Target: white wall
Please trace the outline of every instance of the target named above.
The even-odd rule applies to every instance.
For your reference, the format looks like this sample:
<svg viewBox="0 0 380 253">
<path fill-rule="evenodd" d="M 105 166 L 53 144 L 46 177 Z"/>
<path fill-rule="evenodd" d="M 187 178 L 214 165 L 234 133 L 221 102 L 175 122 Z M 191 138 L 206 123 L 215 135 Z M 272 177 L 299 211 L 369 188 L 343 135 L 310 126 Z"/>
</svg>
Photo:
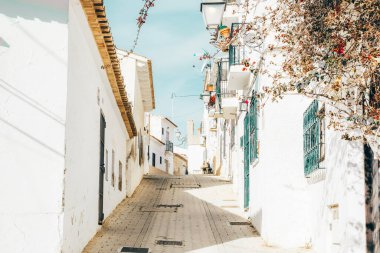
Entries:
<svg viewBox="0 0 380 253">
<path fill-rule="evenodd" d="M 153 138 L 151 136 L 150 141 L 150 146 L 149 151 L 150 149 L 149 164 L 151 166 L 153 166 L 153 152 L 155 155 L 155 167 L 161 170 L 166 172 L 165 163 L 165 145 L 159 142 Z M 160 157 L 162 158 L 160 164 Z"/>
<path fill-rule="evenodd" d="M 191 174 L 201 174 L 203 173 L 202 166 L 204 161 L 205 147 L 204 147 L 200 145 L 188 145 L 188 173 Z M 212 166 L 212 163 L 209 164 Z"/>
<path fill-rule="evenodd" d="M 68 18 L 68 0 L 55 1 L 54 3 L 47 2 L 43 5 L 32 4 L 28 1 L 10 1 L 0 0 L 0 73 L 0 157 L 2 174 L 0 178 L 0 251 L 13 253 L 26 252 L 56 253 L 61 252 L 62 237 L 63 209 L 62 203 L 64 164 L 64 140 L 66 117 L 66 101 L 68 38 L 67 22 Z"/>
<path fill-rule="evenodd" d="M 87 243 L 95 234 L 99 228 L 98 223 L 98 204 L 99 174 L 100 112 L 104 114 L 107 125 L 105 132 L 105 148 L 108 152 L 108 161 L 104 183 L 104 213 L 106 218 L 116 206 L 126 195 L 125 179 L 126 175 L 126 156 L 127 152 L 126 142 L 128 138 L 128 134 L 112 92 L 105 70 L 101 70 L 102 62 L 92 34 L 79 1 L 75 0 L 70 3 L 69 36 L 69 60 L 68 83 L 68 98 L 66 132 L 65 188 L 65 205 L 64 210 L 65 214 L 63 228 L 64 232 L 63 247 L 63 253 L 79 253 Z M 121 192 L 118 188 L 119 168 L 119 160 L 122 165 L 122 177 L 123 187 Z M 112 151 L 114 151 L 114 168 L 112 169 Z M 112 171 L 114 175 L 114 185 L 112 185 Z"/>
<path fill-rule="evenodd" d="M 156 153 L 156 167 L 162 171 L 166 172 L 165 159 L 168 161 L 169 165 L 168 173 L 172 175 L 174 172 L 174 157 L 173 152 L 165 151 L 165 147 L 167 135 L 167 129 L 169 132 L 169 141 L 174 142 L 175 129 L 176 127 L 164 117 L 160 116 L 152 115 L 150 117 L 150 134 L 164 143 L 164 145 L 153 138 L 150 138 L 150 156 L 149 163 L 152 167 L 152 153 Z M 161 155 L 162 157 L 162 165 L 159 161 Z M 164 131 L 162 135 L 162 127 Z"/>
<path fill-rule="evenodd" d="M 311 207 L 312 244 L 315 251 L 319 253 L 338 253 L 353 252 L 362 253 L 366 252 L 366 234 L 365 207 L 364 164 L 363 145 L 360 143 L 345 141 L 341 139 L 341 133 L 330 130 L 326 131 L 326 157 L 322 166 L 326 168 L 323 181 L 313 183 L 312 179 L 308 186 L 309 195 L 312 200 Z M 334 205 L 338 205 L 338 219 L 335 224 L 332 218 L 332 211 L 330 207 Z"/>
<path fill-rule="evenodd" d="M 137 136 L 131 139 L 128 143 L 130 147 L 127 156 L 129 157 L 128 161 L 127 172 L 127 195 L 131 196 L 141 181 L 144 173 L 144 167 L 146 162 L 147 156 L 147 150 L 148 142 L 146 137 L 147 135 L 144 129 L 145 123 L 145 114 L 143 104 L 143 100 L 141 92 L 141 85 L 138 78 L 137 65 L 136 67 L 137 61 L 132 57 L 128 57 L 121 60 L 121 68 L 124 80 L 129 101 L 132 105 L 133 114 L 137 131 L 140 135 L 144 136 L 143 141 L 143 151 L 144 163 L 140 165 L 139 160 L 138 138 Z M 123 57 L 124 53 L 119 50 L 119 57 Z M 134 154 L 130 156 L 129 155 L 130 152 L 134 152 Z"/>
<path fill-rule="evenodd" d="M 259 231 L 266 242 L 271 245 L 278 245 L 288 247 L 303 247 L 310 238 L 310 212 L 309 207 L 311 203 L 311 199 L 307 193 L 307 184 L 303 168 L 303 113 L 309 105 L 309 101 L 300 96 L 288 97 L 277 103 L 267 103 L 259 120 L 258 128 L 258 138 L 260 142 L 258 163 L 250 169 L 250 208 L 249 213 L 253 218 L 253 222 L 255 226 Z"/>
<path fill-rule="evenodd" d="M 163 138 L 162 131 L 162 120 L 160 116 L 152 115 L 150 115 L 150 135 L 151 135 L 164 142 L 166 141 Z M 165 130 L 164 128 L 164 132 L 165 134 Z"/>
</svg>

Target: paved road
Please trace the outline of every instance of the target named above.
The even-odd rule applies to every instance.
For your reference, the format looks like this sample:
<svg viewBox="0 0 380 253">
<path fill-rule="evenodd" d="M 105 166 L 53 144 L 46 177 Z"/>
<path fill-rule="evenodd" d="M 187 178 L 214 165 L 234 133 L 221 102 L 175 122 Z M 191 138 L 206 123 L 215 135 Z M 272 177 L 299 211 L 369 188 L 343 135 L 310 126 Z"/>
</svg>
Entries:
<svg viewBox="0 0 380 253">
<path fill-rule="evenodd" d="M 240 212 L 230 184 L 214 176 L 189 176 L 180 177 L 168 176 L 151 176 L 145 177 L 133 196 L 123 201 L 106 221 L 102 228 L 84 250 L 83 253 L 118 253 L 122 247 L 138 247 L 149 248 L 149 252 L 156 253 L 175 253 L 179 252 L 198 253 L 251 253 L 296 253 L 307 252 L 303 250 L 283 250 L 271 247 L 267 247 L 253 227 L 249 225 Z M 159 245 L 160 241 L 165 244 L 178 243 L 183 245 Z M 231 225 L 230 222 L 244 222 L 237 225 Z"/>
</svg>

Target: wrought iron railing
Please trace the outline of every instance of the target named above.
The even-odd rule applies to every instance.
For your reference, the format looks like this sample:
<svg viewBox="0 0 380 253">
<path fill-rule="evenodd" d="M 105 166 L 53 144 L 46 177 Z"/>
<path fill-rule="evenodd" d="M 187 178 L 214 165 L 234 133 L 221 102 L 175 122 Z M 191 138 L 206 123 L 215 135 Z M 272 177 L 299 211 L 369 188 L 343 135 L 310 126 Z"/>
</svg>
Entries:
<svg viewBox="0 0 380 253">
<path fill-rule="evenodd" d="M 234 43 L 232 43 L 229 48 L 229 66 L 237 65 L 241 65 L 243 61 L 245 58 L 245 49 L 244 45 L 234 45 Z M 231 28 L 231 38 L 233 38 L 238 32 L 238 31 L 242 29 L 245 24 L 239 23 L 232 23 Z"/>
<path fill-rule="evenodd" d="M 173 152 L 173 143 L 169 141 L 166 141 L 166 147 L 165 151 Z"/>
<path fill-rule="evenodd" d="M 221 102 L 221 98 L 235 97 L 236 95 L 236 91 L 227 89 L 228 82 L 227 81 L 228 79 L 229 63 L 227 59 L 222 59 L 218 64 L 218 74 L 216 86 L 216 91 L 219 101 L 220 102 Z"/>
<path fill-rule="evenodd" d="M 320 154 L 320 120 L 317 115 L 318 111 L 318 101 L 315 99 L 312 103 L 304 113 L 303 125 L 304 131 L 304 172 L 305 176 L 307 176 L 314 171 L 319 168 Z"/>
</svg>

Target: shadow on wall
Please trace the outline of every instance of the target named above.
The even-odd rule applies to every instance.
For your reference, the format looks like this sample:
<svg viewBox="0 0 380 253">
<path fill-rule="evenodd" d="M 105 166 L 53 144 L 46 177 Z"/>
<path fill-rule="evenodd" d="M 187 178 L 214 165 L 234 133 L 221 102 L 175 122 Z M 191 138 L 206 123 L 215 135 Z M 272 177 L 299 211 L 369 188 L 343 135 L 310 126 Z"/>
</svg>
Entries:
<svg viewBox="0 0 380 253">
<path fill-rule="evenodd" d="M 251 221 L 254 226 L 257 230 L 257 231 L 261 232 L 262 230 L 262 210 L 261 208 L 255 212 L 252 216 Z"/>
<path fill-rule="evenodd" d="M 68 4 L 69 0 L 0 0 L 0 14 L 3 14 L 9 17 L 15 18 L 19 17 L 31 20 L 38 19 L 45 22 L 49 22 L 68 23 Z"/>
</svg>

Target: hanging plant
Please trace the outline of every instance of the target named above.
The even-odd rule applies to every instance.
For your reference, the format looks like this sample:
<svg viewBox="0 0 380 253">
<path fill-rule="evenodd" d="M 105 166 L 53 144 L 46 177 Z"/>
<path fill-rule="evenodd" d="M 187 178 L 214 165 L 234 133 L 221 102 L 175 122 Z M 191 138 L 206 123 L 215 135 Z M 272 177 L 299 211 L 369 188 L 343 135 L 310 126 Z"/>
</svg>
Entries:
<svg viewBox="0 0 380 253">
<path fill-rule="evenodd" d="M 210 96 L 209 105 L 210 106 L 211 106 L 215 105 L 216 97 L 217 96 L 214 95 Z"/>
<path fill-rule="evenodd" d="M 229 38 L 230 36 L 230 28 L 226 26 L 222 25 L 219 26 L 219 31 L 220 35 L 224 37 L 225 38 Z"/>
</svg>

